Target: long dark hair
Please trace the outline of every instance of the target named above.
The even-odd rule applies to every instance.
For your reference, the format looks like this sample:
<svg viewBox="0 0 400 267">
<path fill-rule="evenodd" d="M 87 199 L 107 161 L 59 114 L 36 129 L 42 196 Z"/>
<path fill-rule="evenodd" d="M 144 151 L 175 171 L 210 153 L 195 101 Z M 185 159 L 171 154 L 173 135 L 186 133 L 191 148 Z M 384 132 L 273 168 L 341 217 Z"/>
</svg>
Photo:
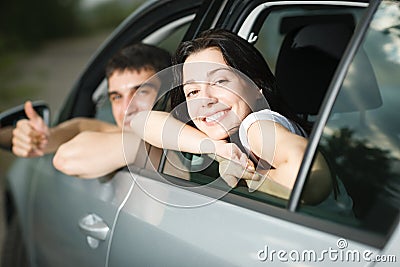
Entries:
<svg viewBox="0 0 400 267">
<path fill-rule="evenodd" d="M 291 120 L 296 122 L 304 128 L 307 128 L 305 123 L 297 116 L 291 112 L 277 96 L 275 85 L 275 78 L 263 56 L 255 47 L 239 36 L 229 31 L 222 29 L 212 29 L 204 32 L 197 38 L 192 40 L 181 43 L 173 57 L 173 65 L 181 66 L 190 55 L 208 48 L 216 48 L 220 50 L 227 65 L 239 71 L 253 81 L 262 92 L 268 103 L 270 109 L 279 113 Z M 173 108 L 178 106 L 185 101 L 185 96 L 182 87 L 179 86 L 171 91 L 171 104 Z M 187 110 L 174 109 L 174 115 L 179 119 L 188 117 Z M 179 67 L 176 71 L 178 75 L 175 75 L 179 78 L 182 72 Z M 176 84 L 180 85 L 182 81 L 178 81 Z"/>
</svg>

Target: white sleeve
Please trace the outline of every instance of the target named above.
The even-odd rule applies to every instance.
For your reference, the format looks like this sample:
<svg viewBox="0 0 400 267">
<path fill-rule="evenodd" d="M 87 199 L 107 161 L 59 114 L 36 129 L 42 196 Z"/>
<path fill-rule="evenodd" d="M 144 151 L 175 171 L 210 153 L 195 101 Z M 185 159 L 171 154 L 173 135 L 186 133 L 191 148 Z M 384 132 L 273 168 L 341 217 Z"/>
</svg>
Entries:
<svg viewBox="0 0 400 267">
<path fill-rule="evenodd" d="M 287 118 L 280 114 L 276 112 L 272 111 L 268 109 L 265 109 L 260 111 L 254 112 L 248 115 L 242 122 L 239 128 L 239 137 L 242 144 L 244 148 L 246 148 L 249 152 L 250 148 L 248 141 L 247 134 L 248 130 L 253 123 L 257 121 L 263 121 L 261 120 L 272 121 L 280 124 L 286 128 L 291 132 L 296 134 L 300 134 L 298 132 L 293 125 Z"/>
</svg>

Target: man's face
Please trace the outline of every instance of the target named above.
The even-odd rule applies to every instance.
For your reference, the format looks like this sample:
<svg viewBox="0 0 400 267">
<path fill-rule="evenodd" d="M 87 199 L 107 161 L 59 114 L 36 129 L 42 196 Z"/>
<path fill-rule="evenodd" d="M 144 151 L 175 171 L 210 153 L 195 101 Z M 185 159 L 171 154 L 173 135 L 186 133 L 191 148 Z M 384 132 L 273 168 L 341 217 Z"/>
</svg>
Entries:
<svg viewBox="0 0 400 267">
<path fill-rule="evenodd" d="M 157 78 L 148 79 L 156 73 L 152 70 L 143 69 L 139 71 L 133 70 L 115 71 L 108 80 L 108 92 L 110 101 L 112 105 L 112 110 L 114 118 L 118 126 L 122 128 L 125 125 L 129 125 L 131 118 L 138 112 L 152 109 L 161 82 Z"/>
</svg>

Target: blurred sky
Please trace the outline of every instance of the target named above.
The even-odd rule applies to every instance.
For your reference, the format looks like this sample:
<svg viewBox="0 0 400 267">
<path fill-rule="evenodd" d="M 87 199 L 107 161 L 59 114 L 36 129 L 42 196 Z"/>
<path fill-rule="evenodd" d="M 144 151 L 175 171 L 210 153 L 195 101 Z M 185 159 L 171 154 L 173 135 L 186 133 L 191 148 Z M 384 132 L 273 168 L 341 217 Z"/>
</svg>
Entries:
<svg viewBox="0 0 400 267">
<path fill-rule="evenodd" d="M 80 4 L 82 8 L 91 8 L 96 6 L 100 4 L 103 4 L 107 2 L 119 2 L 126 5 L 130 5 L 131 3 L 136 1 L 138 2 L 142 2 L 144 1 L 134 0 L 81 0 L 81 2 Z"/>
<path fill-rule="evenodd" d="M 100 4 L 104 4 L 103 3 L 112 1 L 114 0 L 82 0 L 80 4 L 82 8 L 88 9 Z"/>
</svg>

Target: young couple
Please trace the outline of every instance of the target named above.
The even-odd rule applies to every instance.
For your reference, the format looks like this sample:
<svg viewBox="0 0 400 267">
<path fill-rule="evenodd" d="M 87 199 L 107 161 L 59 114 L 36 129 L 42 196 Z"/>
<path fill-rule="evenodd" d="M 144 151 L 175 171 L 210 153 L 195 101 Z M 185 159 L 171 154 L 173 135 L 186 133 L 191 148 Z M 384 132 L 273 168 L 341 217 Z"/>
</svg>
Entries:
<svg viewBox="0 0 400 267">
<path fill-rule="evenodd" d="M 277 184 L 289 192 L 293 187 L 307 144 L 305 125 L 300 119 L 285 109 L 283 104 L 275 96 L 274 77 L 261 54 L 245 40 L 225 30 L 208 30 L 196 39 L 182 43 L 176 51 L 173 61 L 180 86 L 171 91 L 173 112 L 150 111 L 160 84 L 156 82 L 148 83 L 148 79 L 166 66 L 157 67 L 151 63 L 127 68 L 120 66 L 107 71 L 110 98 L 113 111 L 118 127 L 90 119 L 73 119 L 48 130 L 27 102 L 26 109 L 29 119 L 20 122 L 14 131 L 13 150 L 17 156 L 38 156 L 55 151 L 54 164 L 56 168 L 68 174 L 83 177 L 98 177 L 135 161 L 136 153 L 128 154 L 125 162 L 123 154 L 123 145 L 128 146 L 130 151 L 136 151 L 141 138 L 155 146 L 186 152 L 214 154 L 220 163 L 220 176 L 233 188 L 240 178 L 245 179 L 250 188 L 287 198 L 289 194 L 276 193 L 270 188 L 270 184 Z M 337 178 L 332 176 L 325 160 L 319 153 L 315 159 L 307 185 L 311 189 L 303 201 L 310 204 L 316 204 L 326 199 L 333 189 L 332 181 Z M 146 88 L 152 95 L 147 103 L 144 99 L 138 102 L 152 104 L 138 108 L 134 99 L 139 97 L 141 88 Z M 228 160 L 239 163 L 241 167 L 239 171 L 236 163 L 231 168 Z M 120 141 L 123 126 L 125 144 Z M 132 128 L 124 127 L 124 122 Z M 70 124 L 80 124 L 71 128 Z M 133 54 L 126 57 L 138 57 Z M 103 157 L 106 152 L 109 156 Z"/>
</svg>

